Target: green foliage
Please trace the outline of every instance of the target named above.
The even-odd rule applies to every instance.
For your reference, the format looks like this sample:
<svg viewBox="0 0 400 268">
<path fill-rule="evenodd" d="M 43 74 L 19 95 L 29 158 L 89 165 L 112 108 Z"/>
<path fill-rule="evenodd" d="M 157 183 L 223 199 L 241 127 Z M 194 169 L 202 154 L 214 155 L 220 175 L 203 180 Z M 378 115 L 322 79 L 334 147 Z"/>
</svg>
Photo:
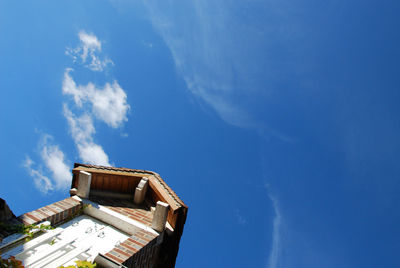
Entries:
<svg viewBox="0 0 400 268">
<path fill-rule="evenodd" d="M 49 230 L 54 229 L 52 226 L 48 225 L 40 224 L 42 225 L 31 224 L 33 225 L 25 225 L 21 224 L 15 225 L 6 224 L 2 222 L 0 222 L 0 229 L 1 229 L 15 233 L 19 233 L 27 236 L 26 239 L 26 241 L 28 241 L 32 239 L 34 235 L 34 232 L 32 232 L 33 230 L 38 229 L 42 231 L 43 230 Z"/>
<path fill-rule="evenodd" d="M 14 256 L 9 257 L 11 258 L 5 259 L 4 259 L 0 257 L 0 268 L 24 268 L 24 267 L 21 261 L 17 260 Z M 80 261 L 75 261 L 76 265 L 71 265 L 66 267 L 62 266 L 58 267 L 61 268 L 95 268 L 97 264 L 93 263 L 93 264 L 87 261 L 78 260 Z"/>
<path fill-rule="evenodd" d="M 50 230 L 55 229 L 51 226 L 42 224 L 38 225 L 34 224 L 30 225 L 25 225 L 21 224 L 15 225 L 7 224 L 3 222 L 0 222 L 0 229 L 10 232 L 14 233 L 18 233 L 28 236 L 24 239 L 27 241 L 31 240 L 35 234 L 33 231 L 38 229 L 41 231 L 46 230 Z M 24 268 L 22 262 L 18 260 L 13 256 L 12 256 L 7 259 L 0 258 L 0 268 Z M 58 268 L 95 268 L 97 264 L 93 263 L 93 264 L 87 261 L 83 261 L 75 261 L 76 265 L 71 265 L 66 267 L 61 266 Z M 66 221 L 70 220 L 83 213 L 84 208 L 92 206 L 89 204 L 85 204 L 78 210 L 67 218 Z M 48 243 L 52 246 L 55 242 L 55 239 L 54 239 Z"/>
<path fill-rule="evenodd" d="M 68 267 L 61 266 L 58 268 L 77 268 L 75 267 L 80 268 L 95 268 L 96 266 L 96 265 L 94 262 L 93 264 L 87 261 L 83 261 L 81 260 L 79 261 L 75 261 L 76 265 L 74 266 L 75 265 L 66 266 Z"/>
<path fill-rule="evenodd" d="M 24 239 L 27 241 L 31 240 L 34 236 L 34 234 L 33 230 L 48 230 L 55 229 L 51 226 L 42 224 L 38 225 L 35 224 L 29 225 L 18 224 L 18 225 L 7 224 L 3 222 L 0 222 L 0 229 L 5 230 L 9 232 L 15 233 L 19 233 L 28 236 Z M 0 268 L 23 268 L 22 262 L 18 260 L 13 256 L 12 256 L 7 259 L 4 259 L 0 257 Z"/>
<path fill-rule="evenodd" d="M 51 226 L 48 226 L 43 224 L 39 225 L 39 226 L 35 224 L 30 225 L 16 224 L 18 225 L 7 224 L 3 222 L 0 222 L 0 230 L 3 230 L 14 233 L 18 233 L 23 234 L 27 236 L 26 241 L 28 241 L 33 238 L 34 234 L 31 230 L 37 229 L 44 230 L 48 230 L 55 229 Z M 91 206 L 90 204 L 85 204 L 81 206 L 81 208 L 76 211 L 67 218 L 66 217 L 65 221 L 68 221 L 82 214 L 84 209 Z"/>
</svg>

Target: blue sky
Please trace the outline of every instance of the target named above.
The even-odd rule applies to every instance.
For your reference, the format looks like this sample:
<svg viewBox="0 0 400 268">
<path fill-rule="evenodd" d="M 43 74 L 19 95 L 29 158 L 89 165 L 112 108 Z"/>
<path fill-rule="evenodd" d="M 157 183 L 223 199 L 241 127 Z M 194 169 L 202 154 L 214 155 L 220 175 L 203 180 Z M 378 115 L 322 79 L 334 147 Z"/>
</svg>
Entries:
<svg viewBox="0 0 400 268">
<path fill-rule="evenodd" d="M 0 1 L 0 123 L 0 160 L 2 167 L 0 194 L 18 215 L 67 197 L 71 169 L 75 161 L 157 171 L 190 207 L 176 267 L 264 267 L 268 268 L 399 267 L 400 231 L 399 192 L 400 78 L 398 64 L 400 59 L 399 4 L 395 1 L 278 1 L 274 0 L 230 1 L 111 1 Z"/>
</svg>

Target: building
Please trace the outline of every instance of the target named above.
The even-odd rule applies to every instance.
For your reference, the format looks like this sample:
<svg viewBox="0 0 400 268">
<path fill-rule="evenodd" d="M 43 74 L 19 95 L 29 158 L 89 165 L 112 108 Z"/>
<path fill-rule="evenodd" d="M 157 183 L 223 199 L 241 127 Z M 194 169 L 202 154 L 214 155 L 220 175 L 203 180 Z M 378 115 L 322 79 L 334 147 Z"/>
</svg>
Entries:
<svg viewBox="0 0 400 268">
<path fill-rule="evenodd" d="M 0 232 L 3 238 L 0 244 L 0 254 L 3 259 L 13 256 L 27 267 L 57 267 L 62 265 L 66 266 L 72 264 L 77 260 L 85 260 L 97 262 L 97 267 L 174 267 L 187 214 L 188 208 L 158 174 L 150 171 L 79 164 L 74 164 L 70 197 L 52 204 L 24 214 L 18 217 L 10 216 Z M 37 232 L 32 240 L 25 242 L 27 234 L 15 233 L 4 227 L 19 222 L 27 226 L 31 225 L 40 226 L 52 225 L 54 229 L 48 230 L 32 229 L 31 233 Z"/>
</svg>

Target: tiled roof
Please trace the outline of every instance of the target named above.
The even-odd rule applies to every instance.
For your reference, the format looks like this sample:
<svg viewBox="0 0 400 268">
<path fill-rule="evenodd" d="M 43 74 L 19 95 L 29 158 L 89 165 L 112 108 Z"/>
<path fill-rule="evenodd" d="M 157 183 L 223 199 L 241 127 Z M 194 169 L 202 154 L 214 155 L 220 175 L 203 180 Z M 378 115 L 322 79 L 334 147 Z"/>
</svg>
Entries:
<svg viewBox="0 0 400 268">
<path fill-rule="evenodd" d="M 120 167 L 113 167 L 94 165 L 87 164 L 75 163 L 73 168 L 82 167 L 90 168 L 94 169 L 107 171 L 111 171 L 127 173 L 139 173 L 144 174 L 153 175 L 154 177 L 168 194 L 177 204 L 179 207 L 183 207 L 188 208 L 185 204 L 178 196 L 165 182 L 160 176 L 159 174 L 154 172 L 145 170 L 137 169 L 132 169 Z"/>
</svg>

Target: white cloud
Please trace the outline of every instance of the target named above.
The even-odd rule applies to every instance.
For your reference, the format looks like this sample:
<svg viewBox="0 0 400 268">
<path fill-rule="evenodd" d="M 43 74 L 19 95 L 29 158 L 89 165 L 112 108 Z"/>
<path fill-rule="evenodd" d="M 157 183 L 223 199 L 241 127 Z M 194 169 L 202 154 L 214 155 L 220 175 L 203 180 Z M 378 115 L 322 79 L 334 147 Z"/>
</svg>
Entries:
<svg viewBox="0 0 400 268">
<path fill-rule="evenodd" d="M 82 45 L 82 51 L 83 49 L 81 56 L 83 62 L 85 62 L 89 53 L 92 54 L 96 52 L 97 51 L 101 51 L 101 43 L 96 36 L 92 34 L 88 34 L 84 31 L 80 31 L 78 35 Z"/>
<path fill-rule="evenodd" d="M 73 70 L 71 68 L 67 68 L 64 74 L 64 77 L 62 85 L 62 90 L 63 94 L 68 94 L 73 96 L 76 105 L 80 107 L 82 106 L 82 102 L 84 99 L 86 94 L 85 93 L 80 87 L 78 87 L 73 79 L 69 74 L 69 72 Z"/>
<path fill-rule="evenodd" d="M 90 143 L 85 143 L 77 144 L 77 145 L 81 159 L 85 162 L 91 164 L 93 164 L 105 166 L 110 166 L 108 155 L 106 154 L 101 146 L 93 142 L 88 142 Z"/>
<path fill-rule="evenodd" d="M 79 153 L 79 156 L 84 162 L 93 164 L 110 166 L 109 159 L 102 146 L 94 142 L 94 135 L 96 131 L 93 122 L 94 118 L 102 121 L 112 128 L 117 128 L 123 125 L 124 122 L 128 120 L 127 116 L 130 106 L 127 101 L 127 94 L 115 80 L 111 83 L 107 82 L 103 87 L 99 87 L 91 82 L 84 85 L 76 83 L 70 73 L 72 69 L 68 67 L 65 71 L 62 86 L 62 91 L 64 95 L 72 96 L 74 104 L 73 110 L 82 111 L 81 115 L 77 115 L 73 112 L 64 103 L 64 115 L 68 122 L 71 134 Z M 102 45 L 98 38 L 94 34 L 89 34 L 84 31 L 80 31 L 78 35 L 80 40 L 80 44 L 76 49 L 67 48 L 67 54 L 73 57 L 75 62 L 78 58 L 90 69 L 94 71 L 101 71 L 107 64 L 112 63 L 110 59 L 100 60 L 98 55 L 101 51 Z"/>
<path fill-rule="evenodd" d="M 100 40 L 93 34 L 89 34 L 82 30 L 78 35 L 80 40 L 80 44 L 75 48 L 66 48 L 66 54 L 72 57 L 75 63 L 79 57 L 82 63 L 88 68 L 93 71 L 103 71 L 106 66 L 114 63 L 107 57 L 101 59 L 99 55 L 97 55 L 101 53 L 102 47 Z"/>
<path fill-rule="evenodd" d="M 60 149 L 58 145 L 51 144 L 52 138 L 50 135 L 44 134 L 40 143 L 39 142 L 40 155 L 45 167 L 45 172 L 41 166 L 38 168 L 34 168 L 35 163 L 28 155 L 25 161 L 24 166 L 28 171 L 31 177 L 33 177 L 35 185 L 39 190 L 45 193 L 55 189 L 66 189 L 69 185 L 71 181 L 71 173 L 65 159 L 64 153 Z M 48 173 L 52 176 L 49 176 L 44 173 Z"/>
<path fill-rule="evenodd" d="M 35 185 L 37 189 L 44 193 L 48 193 L 49 191 L 53 190 L 53 186 L 51 180 L 40 171 L 34 168 L 33 167 L 34 163 L 32 159 L 28 156 L 27 156 L 25 161 L 23 165 L 27 170 L 29 174 L 33 179 Z"/>
<path fill-rule="evenodd" d="M 115 80 L 112 84 L 107 83 L 102 90 L 95 90 L 93 93 L 93 97 L 89 98 L 92 103 L 93 107 L 93 113 L 97 118 L 102 120 L 110 126 L 114 128 L 118 127 L 125 121 L 127 121 L 127 113 L 130 108 L 129 104 L 127 102 L 127 96 L 125 92 L 119 85 Z"/>
<path fill-rule="evenodd" d="M 93 122 L 95 118 L 104 122 L 109 126 L 113 128 L 119 128 L 127 119 L 127 114 L 130 109 L 127 99 L 127 95 L 116 80 L 111 83 L 107 83 L 101 88 L 90 82 L 85 85 L 78 85 L 70 75 L 72 68 L 66 68 L 62 85 L 62 93 L 73 97 L 73 110 L 80 110 L 80 116 L 73 113 L 64 102 L 63 115 L 67 120 L 70 132 L 79 154 L 79 158 L 86 163 L 108 166 L 110 166 L 108 155 L 106 154 L 101 145 L 95 143 L 94 138 L 96 131 Z M 52 136 L 44 134 L 39 144 L 41 163 L 43 164 L 36 165 L 32 159 L 28 156 L 24 162 L 23 165 L 28 171 L 38 189 L 45 193 L 54 190 L 65 189 L 71 183 L 71 173 L 64 154 L 60 149 L 59 146 L 52 143 Z M 106 57 L 100 57 L 102 48 L 101 42 L 95 35 L 80 31 L 78 35 L 81 43 L 75 48 L 66 48 L 66 54 L 72 57 L 74 62 L 80 61 L 81 64 L 93 71 L 101 71 L 109 64 L 113 64 L 111 60 Z"/>
<path fill-rule="evenodd" d="M 95 134 L 95 130 L 91 116 L 87 114 L 77 117 L 70 111 L 66 104 L 64 106 L 64 115 L 68 122 L 70 129 L 71 135 L 78 149 L 79 155 L 82 160 L 87 163 L 108 166 L 110 166 L 108 155 L 104 151 L 102 147 L 93 141 L 93 135 Z"/>
<path fill-rule="evenodd" d="M 269 257 L 268 268 L 278 268 L 280 254 L 281 248 L 281 228 L 282 220 L 281 213 L 280 211 L 278 202 L 276 198 L 270 194 L 268 194 L 269 197 L 272 202 L 273 207 L 275 215 L 273 222 L 272 239 L 272 246 L 271 251 Z"/>
<path fill-rule="evenodd" d="M 71 173 L 68 165 L 65 163 L 64 154 L 57 145 L 53 145 L 48 143 L 50 137 L 46 137 L 43 145 L 41 153 L 41 157 L 47 168 L 51 172 L 53 180 L 57 189 L 64 189 L 68 187 L 71 182 Z"/>
<path fill-rule="evenodd" d="M 66 69 L 64 76 L 63 85 L 62 89 L 64 94 L 72 96 L 76 105 L 81 108 L 86 103 L 90 104 L 93 115 L 98 119 L 103 121 L 108 125 L 114 128 L 116 128 L 122 125 L 124 121 L 127 121 L 127 114 L 131 106 L 127 102 L 127 94 L 115 80 L 112 84 L 106 83 L 103 88 L 97 88 L 93 83 L 89 83 L 86 85 L 77 85 L 70 74 L 71 69 Z"/>
</svg>

